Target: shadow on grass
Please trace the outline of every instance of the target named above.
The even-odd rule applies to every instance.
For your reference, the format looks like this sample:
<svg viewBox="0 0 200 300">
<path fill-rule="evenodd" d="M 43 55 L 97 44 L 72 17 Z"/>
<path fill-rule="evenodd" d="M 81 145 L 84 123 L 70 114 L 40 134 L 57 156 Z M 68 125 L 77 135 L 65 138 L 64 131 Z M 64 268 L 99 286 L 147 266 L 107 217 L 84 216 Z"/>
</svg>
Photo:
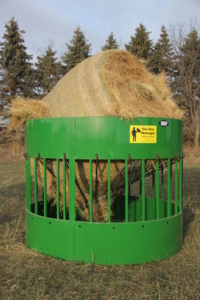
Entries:
<svg viewBox="0 0 200 300">
<path fill-rule="evenodd" d="M 17 219 L 21 214 L 23 210 L 25 215 L 26 187 L 26 186 L 25 182 L 22 183 L 10 186 L 8 186 L 0 188 L 0 192 L 1 198 L 0 203 L 1 207 L 1 211 L 0 224 L 4 225 L 3 224 L 11 222 Z"/>
<path fill-rule="evenodd" d="M 200 197 L 199 199 L 200 191 L 200 179 L 199 181 L 200 175 L 200 168 L 184 168 L 183 179 L 183 241 L 187 235 L 190 225 L 193 221 L 195 217 L 194 211 L 200 207 Z"/>
<path fill-rule="evenodd" d="M 186 204 L 183 209 L 183 243 L 187 235 L 190 225 L 193 221 L 195 217 L 195 215 L 191 209 L 189 204 Z"/>
</svg>

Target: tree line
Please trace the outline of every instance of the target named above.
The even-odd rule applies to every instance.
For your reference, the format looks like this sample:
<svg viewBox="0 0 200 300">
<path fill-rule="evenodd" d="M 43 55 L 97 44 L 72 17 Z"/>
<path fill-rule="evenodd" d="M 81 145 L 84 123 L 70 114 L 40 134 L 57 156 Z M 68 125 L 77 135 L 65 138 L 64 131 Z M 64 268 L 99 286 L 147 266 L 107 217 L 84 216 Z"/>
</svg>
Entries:
<svg viewBox="0 0 200 300">
<path fill-rule="evenodd" d="M 200 40 L 197 23 L 193 22 L 187 29 L 182 25 L 171 25 L 169 33 L 164 25 L 162 25 L 159 38 L 155 43 L 150 38 L 150 33 L 142 23 L 135 30 L 134 35 L 130 37 L 130 41 L 125 45 L 125 50 L 136 56 L 143 61 L 149 71 L 157 75 L 164 72 L 169 86 L 171 87 L 172 96 L 179 106 L 184 109 L 186 116 L 184 131 L 184 137 L 187 142 L 192 143 L 199 148 L 200 102 Z M 37 56 L 37 62 L 33 63 L 33 55 L 28 55 L 23 36 L 25 31 L 19 29 L 18 23 L 13 17 L 9 22 L 5 24 L 5 32 L 0 43 L 0 99 L 2 103 L 5 103 L 14 97 L 19 97 L 41 99 L 52 90 L 61 77 L 63 76 L 79 63 L 91 55 L 91 45 L 86 38 L 84 33 L 79 25 L 74 31 L 72 38 L 69 43 L 66 43 L 66 52 L 62 55 L 62 59 L 58 59 L 57 52 L 53 50 L 53 42 L 49 42 L 43 54 Z M 109 49 L 120 49 L 112 31 L 101 48 L 102 51 Z"/>
</svg>

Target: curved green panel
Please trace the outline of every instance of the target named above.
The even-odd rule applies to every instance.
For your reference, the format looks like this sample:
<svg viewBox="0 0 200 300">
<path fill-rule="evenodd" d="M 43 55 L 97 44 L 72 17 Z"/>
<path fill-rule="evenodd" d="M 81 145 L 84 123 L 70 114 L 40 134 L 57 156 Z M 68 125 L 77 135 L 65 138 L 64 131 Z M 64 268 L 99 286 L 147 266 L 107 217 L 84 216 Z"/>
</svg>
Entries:
<svg viewBox="0 0 200 300">
<path fill-rule="evenodd" d="M 26 242 L 29 248 L 35 249 L 41 253 L 50 255 L 59 258 L 72 261 L 93 262 L 99 264 L 135 264 L 154 261 L 166 258 L 177 253 L 181 249 L 182 243 L 182 213 L 172 217 L 158 220 L 142 222 L 118 223 L 113 222 L 109 224 L 103 223 L 76 222 L 72 223 L 68 221 L 46 218 L 32 214 L 27 209 L 26 214 Z M 75 245 L 73 240 L 75 236 Z"/>
<path fill-rule="evenodd" d="M 64 118 L 36 119 L 31 121 L 27 121 L 26 126 L 26 150 L 30 157 L 36 157 L 40 152 L 40 157 L 53 158 L 62 158 L 64 152 L 69 159 L 71 147 L 76 159 L 94 159 L 97 153 L 99 159 L 126 159 L 130 153 L 132 159 L 155 159 L 157 154 L 162 158 L 174 158 L 176 154 L 182 157 L 182 143 L 183 139 L 182 124 L 182 120 L 157 118 L 136 118 L 130 121 L 127 121 L 118 117 L 77 117 L 72 118 Z M 153 144 L 130 144 L 130 125 L 141 126 L 141 125 L 148 126 L 157 126 L 157 143 Z M 169 125 L 166 127 L 160 127 L 159 122 L 163 120 L 168 121 Z M 74 141 L 72 144 L 72 133 L 74 136 Z"/>
</svg>

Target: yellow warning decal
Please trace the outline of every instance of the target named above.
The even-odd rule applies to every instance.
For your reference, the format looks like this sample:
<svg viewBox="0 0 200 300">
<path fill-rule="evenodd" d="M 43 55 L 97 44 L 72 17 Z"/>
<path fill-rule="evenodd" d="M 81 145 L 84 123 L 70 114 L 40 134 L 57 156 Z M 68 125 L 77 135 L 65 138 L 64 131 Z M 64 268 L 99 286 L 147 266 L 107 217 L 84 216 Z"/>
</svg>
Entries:
<svg viewBox="0 0 200 300">
<path fill-rule="evenodd" d="M 130 143 L 157 143 L 157 126 L 145 126 L 135 125 L 131 125 L 130 128 Z"/>
</svg>

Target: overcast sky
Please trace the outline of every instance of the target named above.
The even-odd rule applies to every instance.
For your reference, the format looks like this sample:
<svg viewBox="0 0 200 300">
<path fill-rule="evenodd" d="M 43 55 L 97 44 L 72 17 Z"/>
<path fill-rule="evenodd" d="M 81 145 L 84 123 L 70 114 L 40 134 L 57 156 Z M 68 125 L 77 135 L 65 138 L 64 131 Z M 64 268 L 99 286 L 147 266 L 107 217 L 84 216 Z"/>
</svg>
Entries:
<svg viewBox="0 0 200 300">
<path fill-rule="evenodd" d="M 55 42 L 54 49 L 60 53 L 66 51 L 65 43 L 69 41 L 72 37 L 74 30 L 78 24 L 84 32 L 86 37 L 92 45 L 92 54 L 98 53 L 111 31 L 113 31 L 115 37 L 120 45 L 120 48 L 124 48 L 124 43 L 129 43 L 131 35 L 134 35 L 135 29 L 141 22 L 145 25 L 148 31 L 152 32 L 150 37 L 155 41 L 159 37 L 161 25 L 164 24 L 167 28 L 170 23 L 189 23 L 191 18 L 200 21 L 199 15 L 200 13 L 200 0 L 104 0 L 24 0 L 0 0 L 0 41 L 2 41 L 2 37 L 5 31 L 5 24 L 13 17 L 18 21 L 19 29 L 23 29 L 27 32 L 24 36 L 25 40 L 25 45 L 28 49 L 28 53 L 32 53 L 37 49 L 45 47 L 45 42 L 51 39 Z"/>
</svg>

